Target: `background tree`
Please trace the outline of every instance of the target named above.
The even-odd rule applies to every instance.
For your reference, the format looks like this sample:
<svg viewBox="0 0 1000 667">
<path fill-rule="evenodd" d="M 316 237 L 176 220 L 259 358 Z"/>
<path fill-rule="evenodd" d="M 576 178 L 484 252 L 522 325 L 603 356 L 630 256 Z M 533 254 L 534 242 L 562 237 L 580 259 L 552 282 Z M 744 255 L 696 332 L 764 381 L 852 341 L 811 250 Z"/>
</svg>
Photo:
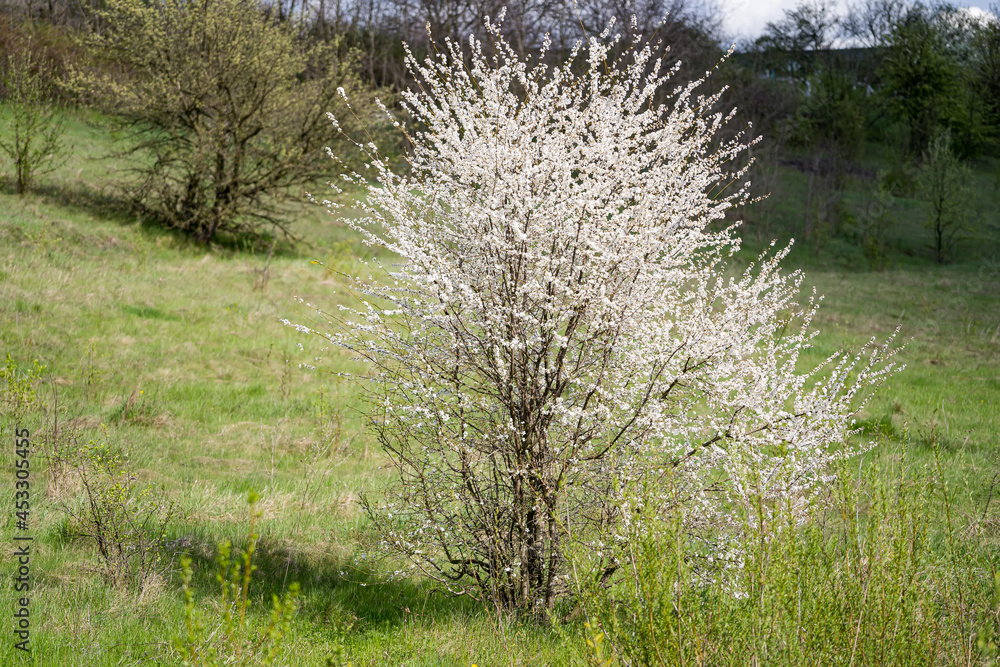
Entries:
<svg viewBox="0 0 1000 667">
<path fill-rule="evenodd" d="M 786 11 L 782 20 L 767 24 L 764 35 L 757 44 L 770 64 L 787 80 L 795 82 L 799 94 L 793 117 L 787 120 L 791 144 L 806 149 L 808 158 L 800 161 L 808 175 L 807 197 L 803 228 L 800 237 L 814 244 L 818 252 L 821 239 L 839 231 L 841 202 L 839 191 L 843 186 L 849 164 L 859 155 L 864 137 L 864 90 L 858 87 L 854 63 L 832 48 L 840 32 L 841 18 L 832 3 L 808 0 Z"/>
<path fill-rule="evenodd" d="M 6 66 L 0 73 L 0 98 L 3 102 L 0 112 L 0 117 L 6 125 L 6 130 L 0 137 L 0 151 L 12 164 L 14 171 L 14 186 L 17 193 L 24 194 L 39 176 L 55 169 L 66 159 L 62 138 L 65 129 L 64 122 L 51 100 L 52 65 L 49 61 L 39 59 L 28 44 L 19 51 L 8 55 Z"/>
<path fill-rule="evenodd" d="M 842 23 L 842 28 L 845 35 L 856 40 L 865 48 L 878 49 L 885 47 L 894 28 L 906 14 L 907 4 L 904 0 L 860 0 L 850 4 Z"/>
<path fill-rule="evenodd" d="M 926 150 L 937 128 L 946 127 L 960 115 L 960 106 L 964 96 L 960 63 L 946 29 L 946 15 L 919 4 L 908 9 L 902 19 L 894 25 L 889 37 L 887 50 L 881 68 L 882 94 L 893 115 L 901 120 L 908 130 L 908 150 L 911 155 L 920 155 Z"/>
<path fill-rule="evenodd" d="M 334 58 L 335 49 L 325 45 L 306 46 L 288 27 L 265 15 L 254 0 L 220 0 L 209 2 L 166 0 L 149 4 L 138 0 L 108 0 L 107 29 L 95 40 L 101 54 L 117 68 L 77 73 L 76 87 L 111 113 L 122 115 L 130 124 L 131 153 L 137 157 L 141 179 L 132 193 L 145 209 L 168 224 L 191 234 L 198 242 L 208 243 L 221 232 L 257 232 L 263 222 L 289 233 L 287 223 L 277 214 L 283 197 L 302 197 L 302 187 L 315 182 L 322 172 L 322 148 L 334 137 L 326 113 L 332 111 L 352 120 L 337 89 L 360 90 L 354 55 Z M 355 111 L 367 115 L 366 106 Z"/>
<path fill-rule="evenodd" d="M 779 65 L 787 76 L 803 83 L 827 64 L 828 52 L 838 34 L 841 19 L 836 10 L 836 5 L 828 0 L 804 0 L 791 10 L 785 10 L 782 20 L 767 23 L 760 41 L 771 53 L 780 58 Z"/>
<path fill-rule="evenodd" d="M 854 74 L 858 83 L 863 84 L 867 92 L 877 90 L 881 84 L 879 78 L 879 64 L 884 55 L 893 29 L 905 15 L 908 3 L 903 0 L 861 0 L 849 4 L 841 25 L 842 35 L 852 44 L 862 49 L 855 61 L 856 66 Z M 876 112 L 878 105 L 870 105 Z"/>
<path fill-rule="evenodd" d="M 457 593 L 477 595 L 505 608 L 529 612 L 548 611 L 569 586 L 565 549 L 572 540 L 587 545 L 612 573 L 620 562 L 626 489 L 671 472 L 680 494 L 657 498 L 654 513 L 670 513 L 711 544 L 715 567 L 739 559 L 726 540 L 745 518 L 782 500 L 803 511 L 828 473 L 826 464 L 852 450 L 845 441 L 857 391 L 880 380 L 881 346 L 867 363 L 835 356 L 824 381 L 794 372 L 814 308 L 795 305 L 801 277 L 778 273 L 782 250 L 734 279 L 727 278 L 727 260 L 740 243 L 732 228 L 714 231 L 711 226 L 746 197 L 739 185 L 719 195 L 720 184 L 741 183 L 745 172 L 728 170 L 745 146 L 740 139 L 718 142 L 717 131 L 733 116 L 717 113 L 718 96 L 696 97 L 697 82 L 680 88 L 666 107 L 654 102 L 669 79 L 662 66 L 648 79 L 652 51 L 637 46 L 615 62 L 607 56 L 621 45 L 594 36 L 563 66 L 527 65 L 493 27 L 493 49 L 475 41 L 471 57 L 452 44 L 442 56 L 409 63 L 420 87 L 403 93 L 404 106 L 421 132 L 413 135 L 409 174 L 396 176 L 374 146 L 368 147 L 371 170 L 343 176 L 363 188 L 366 219 L 348 222 L 368 242 L 401 258 L 382 278 L 344 277 L 362 304 L 319 315 L 323 336 L 370 361 L 371 426 L 396 472 L 383 497 L 366 496 L 363 505 L 383 539 L 382 547 Z"/>
<path fill-rule="evenodd" d="M 933 246 L 937 263 L 944 263 L 948 255 L 969 232 L 969 201 L 971 196 L 970 171 L 952 152 L 950 132 L 940 132 L 933 140 L 925 153 L 917 178 L 920 197 L 930 203 L 932 211 L 926 222 L 934 236 Z"/>
<path fill-rule="evenodd" d="M 973 25 L 974 32 L 972 41 L 973 53 L 971 58 L 977 94 L 986 114 L 995 148 L 1000 140 L 1000 5 L 992 5 L 993 15 Z"/>
</svg>

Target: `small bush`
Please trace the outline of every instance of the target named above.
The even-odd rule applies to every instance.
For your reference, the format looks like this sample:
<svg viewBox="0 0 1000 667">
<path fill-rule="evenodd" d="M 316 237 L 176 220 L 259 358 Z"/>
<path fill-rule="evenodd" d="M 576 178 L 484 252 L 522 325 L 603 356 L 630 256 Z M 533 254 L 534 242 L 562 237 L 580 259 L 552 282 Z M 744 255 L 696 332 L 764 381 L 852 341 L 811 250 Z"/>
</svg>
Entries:
<svg viewBox="0 0 1000 667">
<path fill-rule="evenodd" d="M 140 488 L 135 474 L 130 470 L 127 454 L 113 451 L 106 431 L 102 443 L 92 441 L 79 452 L 73 464 L 73 470 L 82 488 L 82 502 L 63 506 L 66 512 L 76 521 L 78 534 L 93 541 L 97 549 L 99 570 L 109 584 L 116 587 L 141 590 L 168 566 L 161 547 L 169 524 L 176 513 L 176 506 L 148 487 Z"/>
<path fill-rule="evenodd" d="M 856 230 L 857 239 L 872 267 L 879 270 L 888 268 L 888 234 L 894 222 L 893 210 L 895 202 L 886 172 L 880 171 L 875 181 L 867 184 L 863 192 L 862 206 L 856 221 Z"/>
<path fill-rule="evenodd" d="M 73 63 L 83 63 L 88 61 L 79 39 L 69 27 L 50 24 L 44 21 L 27 20 L 13 15 L 9 11 L 0 12 L 0 54 L 18 54 L 26 49 L 30 51 L 34 62 L 45 62 L 49 65 L 42 74 L 46 76 L 42 80 L 49 101 L 65 105 L 74 102 L 69 90 L 60 85 L 65 80 L 67 72 Z M 9 61 L 0 58 L 0 77 L 6 70 Z"/>
<path fill-rule="evenodd" d="M 34 385 L 35 381 L 40 377 L 45 368 L 36 361 L 28 368 L 19 367 L 8 352 L 5 366 L 0 367 L 0 414 L 9 419 L 14 423 L 22 419 L 35 404 L 36 396 Z"/>
<path fill-rule="evenodd" d="M 52 63 L 35 55 L 29 45 L 7 56 L 7 62 L 0 79 L 0 95 L 4 102 L 5 131 L 0 136 L 0 152 L 11 162 L 14 169 L 14 185 L 17 194 L 24 194 L 38 177 L 59 167 L 66 159 L 62 139 L 65 130 L 64 123 L 50 99 L 50 83 L 52 79 Z"/>
</svg>

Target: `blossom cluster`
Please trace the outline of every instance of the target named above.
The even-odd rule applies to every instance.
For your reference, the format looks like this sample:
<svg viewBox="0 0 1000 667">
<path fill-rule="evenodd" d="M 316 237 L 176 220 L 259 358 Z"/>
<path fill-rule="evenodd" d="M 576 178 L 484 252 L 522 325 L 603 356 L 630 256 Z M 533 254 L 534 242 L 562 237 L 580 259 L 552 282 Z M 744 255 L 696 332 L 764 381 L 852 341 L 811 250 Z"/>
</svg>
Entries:
<svg viewBox="0 0 1000 667">
<path fill-rule="evenodd" d="M 365 193 L 351 206 L 365 210 L 364 218 L 344 218 L 369 244 L 400 259 L 370 275 L 343 277 L 357 305 L 319 314 L 321 325 L 309 328 L 370 362 L 371 424 L 396 471 L 395 481 L 365 505 L 389 549 L 458 592 L 482 594 L 518 609 L 550 606 L 565 584 L 567 547 L 573 542 L 596 545 L 612 571 L 621 543 L 634 533 L 631 490 L 671 479 L 671 492 L 647 496 L 659 512 L 675 512 L 714 545 L 713 562 L 739 557 L 726 552 L 741 521 L 778 504 L 802 515 L 830 474 L 831 461 L 850 454 L 851 421 L 869 392 L 893 370 L 890 345 L 871 345 L 860 356 L 835 355 L 809 373 L 800 371 L 800 357 L 815 334 L 809 326 L 820 299 L 798 305 L 802 276 L 779 267 L 791 247 L 773 248 L 744 270 L 732 260 L 741 242 L 725 213 L 748 199 L 745 168 L 732 167 L 747 146 L 740 132 L 723 140 L 720 131 L 734 115 L 719 111 L 721 93 L 700 95 L 706 80 L 671 86 L 674 71 L 638 42 L 625 49 L 611 30 L 580 43 L 559 66 L 523 62 L 488 19 L 490 42 L 447 43 L 441 53 L 407 61 L 417 85 L 401 95 L 410 123 L 393 122 L 412 143 L 408 174 L 397 174 L 372 142 L 357 144 L 371 158 L 365 169 L 342 176 Z M 332 212 L 346 204 L 327 200 Z"/>
</svg>

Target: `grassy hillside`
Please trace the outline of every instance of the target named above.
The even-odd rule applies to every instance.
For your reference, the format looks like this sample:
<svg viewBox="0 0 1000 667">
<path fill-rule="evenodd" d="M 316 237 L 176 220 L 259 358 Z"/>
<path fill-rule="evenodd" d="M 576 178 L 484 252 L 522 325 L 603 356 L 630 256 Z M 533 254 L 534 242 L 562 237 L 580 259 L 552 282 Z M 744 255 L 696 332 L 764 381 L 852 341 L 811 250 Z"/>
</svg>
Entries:
<svg viewBox="0 0 1000 667">
<path fill-rule="evenodd" d="M 58 469 L 59 456 L 93 440 L 125 455 L 139 482 L 180 508 L 165 537 L 173 552 L 193 555 L 195 604 L 210 609 L 218 594 L 213 557 L 221 539 L 245 545 L 249 521 L 246 497 L 251 488 L 261 493 L 257 585 L 251 589 L 251 613 L 266 623 L 272 595 L 299 581 L 302 606 L 289 634 L 289 663 L 314 666 L 345 649 L 354 665 L 577 665 L 586 651 L 577 625 L 558 628 L 503 624 L 481 607 L 440 595 L 419 581 L 383 583 L 386 564 L 367 570 L 354 562 L 369 537 L 356 499 L 380 479 L 381 454 L 363 428 L 363 407 L 334 372 L 355 367 L 347 353 L 321 351 L 320 341 L 301 335 L 278 320 L 306 321 L 310 314 L 295 298 L 330 307 L 344 297 L 335 279 L 313 259 L 349 272 L 368 251 L 339 220 L 306 203 L 293 212 L 305 241 L 297 246 L 203 248 L 135 218 L 115 195 L 122 166 L 102 157 L 111 147 L 105 131 L 76 115 L 69 119 L 73 158 L 26 196 L 0 191 L 0 349 L 22 373 L 38 364 L 35 399 L 20 423 L 31 430 L 32 654 L 23 656 L 6 636 L 0 647 L 0 664 L 177 664 L 169 643 L 184 632 L 185 608 L 176 557 L 167 573 L 139 594 L 110 589 L 97 571 L 95 549 L 65 510 L 79 507 L 80 480 Z M 990 502 L 1000 467 L 1000 200 L 993 163 L 976 170 L 980 239 L 962 249 L 964 260 L 940 267 L 924 247 L 921 203 L 905 200 L 896 208 L 889 269 L 871 272 L 857 246 L 835 239 L 817 254 L 806 243 L 794 249 L 789 264 L 807 269 L 806 283 L 827 297 L 816 324 L 822 332 L 808 363 L 902 327 L 904 372 L 895 377 L 869 408 L 864 427 L 887 438 L 889 452 L 907 451 L 919 462 L 940 449 L 964 534 L 973 542 L 1000 547 L 1000 502 Z M 796 234 L 804 189 L 801 172 L 785 169 L 786 194 L 775 208 L 775 235 Z M 2 525 L 3 611 L 8 619 L 14 605 L 12 540 L 17 531 L 10 490 Z M 13 489 L 15 453 L 4 445 L 4 488 Z M 298 367 L 330 354 L 317 372 Z M 846 193 L 847 207 L 861 195 Z"/>
</svg>

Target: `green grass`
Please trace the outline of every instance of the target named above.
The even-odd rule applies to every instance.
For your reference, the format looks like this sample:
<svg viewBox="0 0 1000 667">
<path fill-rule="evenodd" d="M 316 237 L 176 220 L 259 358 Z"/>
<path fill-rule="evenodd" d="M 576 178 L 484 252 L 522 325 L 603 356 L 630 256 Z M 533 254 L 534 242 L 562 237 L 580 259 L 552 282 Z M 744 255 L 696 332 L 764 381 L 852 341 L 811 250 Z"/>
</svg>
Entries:
<svg viewBox="0 0 1000 667">
<path fill-rule="evenodd" d="M 275 255 L 237 244 L 210 250 L 142 222 L 123 205 L 114 188 L 123 167 L 103 157 L 113 147 L 94 117 L 71 115 L 68 138 L 73 158 L 24 197 L 0 191 L 0 350 L 23 369 L 36 361 L 45 367 L 33 410 L 23 423 L 39 437 L 52 427 L 57 397 L 59 423 L 79 429 L 81 442 L 100 437 L 103 424 L 113 445 L 127 451 L 138 478 L 179 504 L 183 514 L 167 537 L 190 545 L 198 604 L 215 596 L 214 544 L 229 538 L 238 548 L 247 523 L 246 494 L 252 488 L 262 493 L 261 541 L 252 613 L 264 620 L 272 595 L 294 580 L 302 584 L 301 609 L 289 637 L 290 664 L 319 665 L 343 643 L 354 665 L 578 665 L 585 649 L 576 626 L 564 631 L 517 623 L 499 626 L 493 614 L 468 602 L 445 597 L 420 581 L 385 583 L 383 569 L 361 569 L 354 563 L 368 537 L 356 500 L 379 480 L 383 458 L 363 427 L 362 406 L 350 388 L 328 371 L 355 368 L 347 353 L 322 351 L 320 342 L 279 324 L 281 318 L 303 321 L 310 315 L 293 297 L 332 308 L 344 297 L 316 259 L 345 268 L 370 252 L 347 227 L 318 208 L 304 203 L 292 211 L 306 242 L 295 248 L 279 245 Z M 1000 226 L 992 163 L 976 168 L 983 238 L 963 249 L 963 260 L 942 267 L 931 263 L 917 201 L 899 205 L 888 271 L 867 271 L 858 247 L 836 239 L 818 255 L 805 243 L 793 249 L 788 265 L 806 267 L 807 281 L 827 297 L 815 325 L 823 332 L 807 361 L 816 361 L 843 347 L 857 348 L 873 335 L 884 338 L 900 324 L 907 370 L 892 379 L 864 416 L 864 428 L 912 448 L 911 456 L 931 462 L 938 447 L 968 540 L 1000 547 L 999 501 L 983 516 L 1000 449 Z M 32 654 L 16 652 L 7 633 L 0 644 L 0 664 L 177 664 L 168 642 L 182 631 L 184 604 L 177 565 L 141 595 L 111 590 L 99 578 L 89 543 L 76 538 L 60 504 L 73 500 L 74 488 L 54 488 L 37 452 L 32 461 Z M 802 173 L 784 171 L 784 198 L 776 209 L 774 228 L 778 236 L 796 233 L 804 186 Z M 12 548 L 0 549 L 4 614 L 13 611 Z M 7 503 L 0 540 L 8 546 L 14 533 L 12 504 Z M 4 487 L 13 488 L 13 453 L 4 445 Z M 299 369 L 317 356 L 331 357 L 320 372 Z"/>
</svg>

